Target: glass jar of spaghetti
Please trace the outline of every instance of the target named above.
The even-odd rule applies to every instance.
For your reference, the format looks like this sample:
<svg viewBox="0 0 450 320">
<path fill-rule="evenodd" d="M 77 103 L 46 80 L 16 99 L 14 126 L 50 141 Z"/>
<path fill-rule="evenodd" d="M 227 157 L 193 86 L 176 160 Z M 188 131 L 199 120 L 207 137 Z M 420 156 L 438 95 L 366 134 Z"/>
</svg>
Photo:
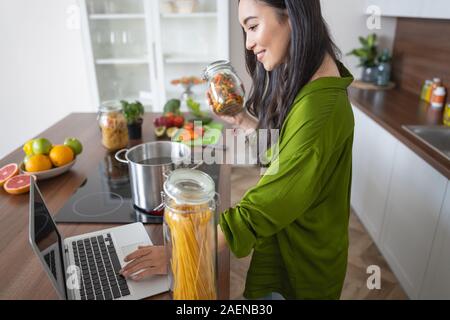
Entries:
<svg viewBox="0 0 450 320">
<path fill-rule="evenodd" d="M 165 208 L 163 229 L 165 245 L 169 259 L 169 274 L 171 294 L 174 300 L 217 300 L 217 280 L 216 267 L 217 245 L 215 186 L 213 179 L 208 175 L 200 171 L 187 169 L 179 169 L 169 175 L 164 185 L 164 196 Z"/>
<path fill-rule="evenodd" d="M 214 112 L 219 115 L 233 116 L 243 111 L 244 110 L 245 90 L 242 82 L 231 65 L 228 61 L 216 61 L 208 66 L 203 73 L 203 79 L 208 81 L 208 94 L 211 106 Z"/>
<path fill-rule="evenodd" d="M 120 101 L 107 101 L 103 102 L 99 110 L 98 116 L 98 120 L 102 135 L 102 143 L 105 148 L 110 151 L 116 151 L 127 147 L 129 140 L 127 123 Z"/>
</svg>

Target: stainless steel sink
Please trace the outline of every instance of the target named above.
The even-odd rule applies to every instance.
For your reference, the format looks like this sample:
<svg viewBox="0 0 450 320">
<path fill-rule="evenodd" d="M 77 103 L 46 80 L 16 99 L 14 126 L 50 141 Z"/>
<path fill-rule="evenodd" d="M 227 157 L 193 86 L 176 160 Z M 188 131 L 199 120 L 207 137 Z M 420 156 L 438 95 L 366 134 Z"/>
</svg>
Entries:
<svg viewBox="0 0 450 320">
<path fill-rule="evenodd" d="M 450 127 L 442 126 L 404 126 L 403 128 L 415 136 L 420 140 L 443 155 L 450 161 Z"/>
</svg>

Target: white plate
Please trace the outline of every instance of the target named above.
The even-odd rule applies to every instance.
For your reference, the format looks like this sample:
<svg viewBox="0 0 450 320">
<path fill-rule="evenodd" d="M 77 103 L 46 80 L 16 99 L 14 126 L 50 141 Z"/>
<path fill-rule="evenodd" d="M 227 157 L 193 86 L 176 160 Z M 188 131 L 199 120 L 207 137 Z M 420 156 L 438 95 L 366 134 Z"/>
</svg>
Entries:
<svg viewBox="0 0 450 320">
<path fill-rule="evenodd" d="M 27 172 L 25 171 L 25 167 L 23 161 L 20 165 L 20 170 L 21 174 L 32 175 L 36 176 L 37 180 L 44 180 L 56 177 L 57 176 L 61 175 L 66 172 L 70 170 L 76 162 L 76 159 L 70 163 L 66 165 L 61 167 L 57 167 L 49 170 L 38 172 Z"/>
</svg>

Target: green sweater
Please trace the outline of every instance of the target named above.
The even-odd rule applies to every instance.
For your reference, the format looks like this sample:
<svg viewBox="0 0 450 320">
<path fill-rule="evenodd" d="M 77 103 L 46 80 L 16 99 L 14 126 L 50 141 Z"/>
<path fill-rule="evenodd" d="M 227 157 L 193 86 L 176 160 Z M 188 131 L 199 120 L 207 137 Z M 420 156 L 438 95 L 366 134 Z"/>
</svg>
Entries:
<svg viewBox="0 0 450 320">
<path fill-rule="evenodd" d="M 354 120 L 351 106 L 347 94 L 347 88 L 354 79 L 345 67 L 339 64 L 342 78 L 332 77 L 320 78 L 304 86 L 299 93 L 280 133 L 279 142 L 279 153 L 257 185 L 248 191 L 237 206 L 226 211 L 220 217 L 220 226 L 233 253 L 238 257 L 246 257 L 254 250 L 252 259 L 246 282 L 245 297 L 251 299 L 261 298 L 272 292 L 278 292 L 288 299 L 339 299 L 346 273 L 348 248 L 348 227 L 350 208 L 350 196 L 352 165 L 352 150 L 354 127 Z"/>
</svg>

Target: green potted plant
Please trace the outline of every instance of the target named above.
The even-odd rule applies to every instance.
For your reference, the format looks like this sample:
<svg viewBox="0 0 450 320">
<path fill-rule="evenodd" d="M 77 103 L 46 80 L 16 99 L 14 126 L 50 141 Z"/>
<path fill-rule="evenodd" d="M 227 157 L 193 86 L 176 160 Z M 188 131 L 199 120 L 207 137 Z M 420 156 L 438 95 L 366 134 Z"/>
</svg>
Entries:
<svg viewBox="0 0 450 320">
<path fill-rule="evenodd" d="M 128 130 L 130 140 L 137 140 L 142 138 L 142 127 L 143 121 L 144 109 L 143 104 L 137 101 L 131 103 L 126 101 L 121 101 L 121 102 L 126 120 L 127 120 Z"/>
<path fill-rule="evenodd" d="M 362 45 L 362 47 L 353 50 L 346 55 L 353 55 L 359 58 L 360 62 L 359 66 L 363 68 L 361 81 L 375 83 L 377 75 L 377 59 L 378 55 L 377 38 L 377 34 L 371 34 L 366 37 L 359 37 L 359 40 Z"/>
</svg>

